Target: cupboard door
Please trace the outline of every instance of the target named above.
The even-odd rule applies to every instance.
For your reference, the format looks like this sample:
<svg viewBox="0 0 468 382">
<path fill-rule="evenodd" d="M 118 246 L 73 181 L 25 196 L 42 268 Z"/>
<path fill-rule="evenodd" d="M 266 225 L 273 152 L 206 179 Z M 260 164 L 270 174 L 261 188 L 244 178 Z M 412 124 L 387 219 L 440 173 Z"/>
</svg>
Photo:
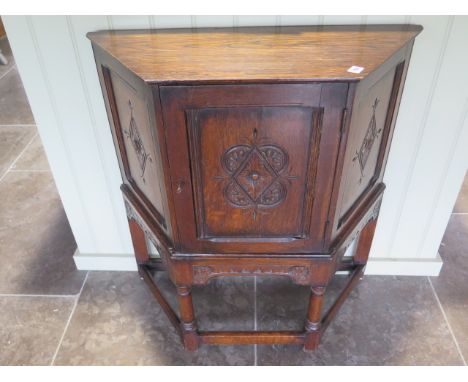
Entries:
<svg viewBox="0 0 468 382">
<path fill-rule="evenodd" d="M 327 105 L 321 104 L 322 84 L 305 85 L 270 85 L 175 87 L 162 87 L 161 93 L 170 164 L 181 249 L 209 252 L 216 249 L 231 252 L 274 252 L 301 251 L 311 247 L 311 232 L 321 228 L 317 225 L 311 227 L 317 195 L 317 175 L 324 115 L 327 111 Z M 342 88 L 347 86 L 333 85 Z"/>
<path fill-rule="evenodd" d="M 311 195 L 306 190 L 312 186 L 317 165 L 316 155 L 320 138 L 320 109 L 300 106 L 242 106 L 238 107 L 207 108 L 187 110 L 190 154 L 198 235 L 202 239 L 241 238 L 285 238 L 290 237 L 303 238 L 307 235 L 311 209 Z"/>
</svg>

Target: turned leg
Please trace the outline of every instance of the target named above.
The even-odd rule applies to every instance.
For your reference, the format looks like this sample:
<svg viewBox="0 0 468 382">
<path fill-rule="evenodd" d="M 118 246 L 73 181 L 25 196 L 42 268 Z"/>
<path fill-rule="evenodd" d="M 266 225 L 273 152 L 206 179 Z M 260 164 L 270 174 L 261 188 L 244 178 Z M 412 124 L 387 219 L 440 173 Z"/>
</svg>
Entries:
<svg viewBox="0 0 468 382">
<path fill-rule="evenodd" d="M 370 250 L 376 227 L 377 221 L 376 219 L 372 219 L 365 225 L 359 236 L 356 250 L 353 259 L 354 263 L 362 265 L 366 264 L 368 260 Z"/>
<path fill-rule="evenodd" d="M 179 304 L 182 330 L 184 345 L 186 349 L 192 351 L 198 349 L 198 338 L 196 325 L 194 317 L 194 312 L 192 300 L 191 290 L 189 286 L 177 286 L 177 292 Z"/>
<path fill-rule="evenodd" d="M 321 311 L 323 299 L 324 288 L 312 288 L 308 312 L 308 318 L 305 326 L 306 338 L 304 345 L 304 350 L 313 350 L 317 348 L 320 340 L 320 336 L 328 326 L 353 288 L 362 277 L 365 266 L 367 262 L 376 226 L 377 220 L 376 217 L 367 223 L 362 230 L 359 236 L 356 249 L 353 257 L 352 272 L 349 281 L 337 299 L 324 315 L 321 319 Z M 341 268 L 349 270 L 349 265 L 345 268 Z"/>
<path fill-rule="evenodd" d="M 317 348 L 319 343 L 320 337 L 320 327 L 321 313 L 323 301 L 323 296 L 325 291 L 325 287 L 311 287 L 311 293 L 309 303 L 306 323 L 305 325 L 306 337 L 304 345 L 304 350 L 313 350 Z"/>
</svg>

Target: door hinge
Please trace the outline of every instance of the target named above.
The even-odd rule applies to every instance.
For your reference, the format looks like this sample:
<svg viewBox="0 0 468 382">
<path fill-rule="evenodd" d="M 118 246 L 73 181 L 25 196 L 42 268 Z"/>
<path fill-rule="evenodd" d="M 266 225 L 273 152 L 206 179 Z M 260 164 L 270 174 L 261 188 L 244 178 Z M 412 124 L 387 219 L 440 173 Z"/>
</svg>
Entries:
<svg viewBox="0 0 468 382">
<path fill-rule="evenodd" d="M 348 109 L 346 108 L 343 109 L 341 124 L 340 130 L 340 134 L 341 136 L 344 132 L 347 122 L 348 113 Z"/>
<path fill-rule="evenodd" d="M 321 241 L 322 248 L 324 247 L 326 240 L 327 231 L 330 223 L 330 220 L 327 219 L 325 222 L 322 236 Z"/>
</svg>

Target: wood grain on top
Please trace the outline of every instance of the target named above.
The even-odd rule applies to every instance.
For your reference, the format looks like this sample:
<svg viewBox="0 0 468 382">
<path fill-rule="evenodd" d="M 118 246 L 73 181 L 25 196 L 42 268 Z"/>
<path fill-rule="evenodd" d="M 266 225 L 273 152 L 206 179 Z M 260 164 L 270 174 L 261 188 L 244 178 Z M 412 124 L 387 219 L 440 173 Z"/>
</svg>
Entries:
<svg viewBox="0 0 468 382">
<path fill-rule="evenodd" d="M 92 42 L 106 51 L 141 78 L 148 82 L 170 83 L 177 82 L 258 82 L 333 80 L 360 80 L 377 68 L 394 53 L 410 41 L 423 29 L 419 25 L 364 25 L 362 26 L 316 26 L 268 27 L 132 30 L 90 32 L 88 36 Z M 351 66 L 359 66 L 364 68 L 361 73 L 351 73 L 347 71 Z"/>
</svg>

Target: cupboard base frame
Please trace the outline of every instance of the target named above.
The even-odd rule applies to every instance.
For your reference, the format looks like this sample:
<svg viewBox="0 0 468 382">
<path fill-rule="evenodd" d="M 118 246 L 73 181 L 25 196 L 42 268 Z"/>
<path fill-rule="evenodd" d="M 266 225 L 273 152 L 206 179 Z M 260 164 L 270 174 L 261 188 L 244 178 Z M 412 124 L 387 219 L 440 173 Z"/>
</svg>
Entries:
<svg viewBox="0 0 468 382">
<path fill-rule="evenodd" d="M 289 254 L 178 254 L 168 245 L 164 235 L 147 212 L 131 194 L 123 187 L 126 202 L 128 219 L 139 273 L 180 337 L 185 350 L 196 351 L 201 344 L 220 345 L 249 344 L 302 344 L 305 351 L 313 351 L 319 346 L 321 337 L 336 315 L 349 294 L 363 276 L 375 230 L 384 187 L 369 197 L 348 226 L 343 230 L 344 234 L 335 244 L 331 253 L 312 254 L 308 256 Z M 192 286 L 206 285 L 212 278 L 224 276 L 274 276 L 289 277 L 293 283 L 310 287 L 309 303 L 303 331 L 208 331 L 198 330 L 191 292 Z M 339 271 L 349 271 L 348 281 L 332 305 L 326 312 L 321 312 L 325 291 L 334 274 Z M 175 312 L 160 290 L 153 276 L 153 272 L 167 272 L 176 289 L 180 313 Z M 159 259 L 151 258 L 148 248 L 148 241 L 152 243 L 161 256 Z M 352 257 L 344 257 L 347 248 L 354 239 L 358 240 Z"/>
<path fill-rule="evenodd" d="M 179 336 L 186 350 L 196 350 L 200 344 L 220 345 L 247 344 L 304 344 L 304 350 L 315 350 L 319 345 L 321 337 L 332 320 L 338 312 L 347 297 L 363 275 L 365 264 L 355 264 L 341 293 L 332 305 L 316 323 L 306 319 L 305 329 L 301 331 L 288 330 L 280 331 L 204 331 L 196 330 L 195 324 L 189 325 L 171 307 L 157 285 L 152 275 L 153 271 L 163 271 L 162 267 L 156 267 L 154 259 L 149 263 L 144 263 L 137 265 L 140 275 L 163 310 Z M 313 310 L 320 312 L 322 294 L 319 301 L 315 299 L 317 295 L 311 290 L 310 305 Z"/>
</svg>

